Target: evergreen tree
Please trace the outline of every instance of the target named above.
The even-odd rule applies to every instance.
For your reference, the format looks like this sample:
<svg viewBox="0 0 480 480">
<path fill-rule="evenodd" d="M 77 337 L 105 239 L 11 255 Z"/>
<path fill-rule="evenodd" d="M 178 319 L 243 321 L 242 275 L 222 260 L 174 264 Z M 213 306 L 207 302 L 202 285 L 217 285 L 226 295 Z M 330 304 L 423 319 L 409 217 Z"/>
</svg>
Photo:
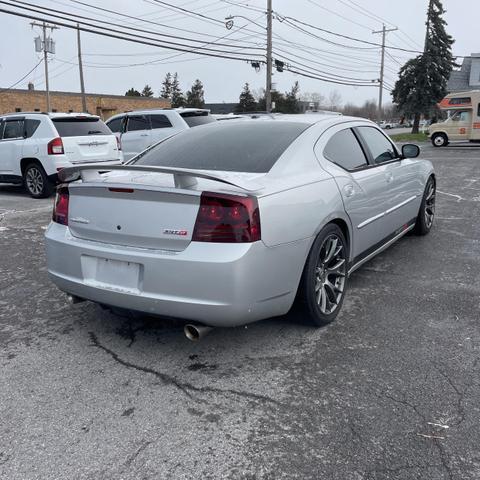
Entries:
<svg viewBox="0 0 480 480">
<path fill-rule="evenodd" d="M 239 97 L 239 102 L 235 109 L 236 112 L 249 112 L 257 110 L 257 103 L 251 91 L 248 83 L 245 83 L 244 87 Z"/>
<path fill-rule="evenodd" d="M 299 90 L 300 90 L 298 81 L 296 81 L 292 87 L 290 91 L 285 93 L 283 108 L 283 113 L 299 113 L 300 111 L 299 98 L 298 100 Z"/>
<path fill-rule="evenodd" d="M 141 96 L 144 97 L 153 97 L 153 92 L 151 88 L 148 84 L 146 84 L 141 93 Z"/>
<path fill-rule="evenodd" d="M 198 78 L 194 83 L 189 91 L 187 91 L 186 98 L 186 102 L 188 107 L 203 108 L 205 104 L 204 99 L 204 90 L 202 82 Z"/>
<path fill-rule="evenodd" d="M 172 87 L 172 80 L 170 72 L 168 72 L 165 77 L 165 79 L 162 84 L 162 89 L 160 95 L 161 98 L 167 99 L 171 99 Z"/>
<path fill-rule="evenodd" d="M 399 78 L 395 85 L 392 95 L 395 102 L 405 115 L 414 117 L 414 123 L 412 133 L 418 133 L 421 114 L 429 115 L 432 109 L 447 93 L 447 82 L 455 63 L 452 51 L 453 38 L 446 31 L 446 21 L 442 18 L 445 12 L 441 0 L 430 0 L 428 10 L 426 36 L 424 53 L 410 60 L 400 69 Z"/>
<path fill-rule="evenodd" d="M 173 77 L 173 79 L 171 83 L 171 106 L 175 108 L 185 106 L 185 98 L 179 84 L 177 71 Z"/>
<path fill-rule="evenodd" d="M 132 96 L 137 97 L 141 96 L 140 92 L 135 89 L 132 86 L 125 94 L 125 96 Z"/>
</svg>

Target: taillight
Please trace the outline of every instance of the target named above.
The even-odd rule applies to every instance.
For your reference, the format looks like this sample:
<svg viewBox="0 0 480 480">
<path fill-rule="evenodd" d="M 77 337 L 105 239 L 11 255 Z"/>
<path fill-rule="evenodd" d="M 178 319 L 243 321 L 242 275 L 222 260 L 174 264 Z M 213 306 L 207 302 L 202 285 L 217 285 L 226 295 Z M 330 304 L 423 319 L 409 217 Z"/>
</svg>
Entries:
<svg viewBox="0 0 480 480">
<path fill-rule="evenodd" d="M 122 150 L 121 146 L 121 142 L 119 138 L 117 137 L 115 137 L 117 142 L 117 148 L 120 152 Z"/>
<path fill-rule="evenodd" d="M 64 225 L 68 225 L 68 218 L 69 198 L 69 194 L 68 187 L 59 187 L 57 190 L 53 212 L 52 219 L 55 222 Z"/>
<path fill-rule="evenodd" d="M 64 154 L 64 149 L 62 140 L 59 136 L 49 142 L 48 145 L 48 155 L 53 155 Z"/>
<path fill-rule="evenodd" d="M 261 239 L 260 218 L 257 199 L 253 197 L 247 197 L 207 192 L 201 194 L 201 201 L 191 241 L 208 242 L 231 243 L 239 243 L 254 242 Z"/>
</svg>

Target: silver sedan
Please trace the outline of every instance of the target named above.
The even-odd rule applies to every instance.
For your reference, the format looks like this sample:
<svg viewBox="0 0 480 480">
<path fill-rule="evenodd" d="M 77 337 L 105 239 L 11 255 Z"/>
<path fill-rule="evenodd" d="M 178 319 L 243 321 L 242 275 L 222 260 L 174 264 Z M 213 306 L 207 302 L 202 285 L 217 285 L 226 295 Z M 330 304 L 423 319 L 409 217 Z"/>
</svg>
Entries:
<svg viewBox="0 0 480 480">
<path fill-rule="evenodd" d="M 347 289 L 349 276 L 354 270 L 410 231 L 423 235 L 430 231 L 434 219 L 436 179 L 431 162 L 417 159 L 419 147 L 405 144 L 400 151 L 375 124 L 362 119 L 338 116 L 297 116 L 293 119 L 256 121 L 252 120 L 221 122 L 184 131 L 143 152 L 127 165 L 114 167 L 94 166 L 65 169 L 60 174 L 65 183 L 58 188 L 52 222 L 46 232 L 48 271 L 52 281 L 74 301 L 89 300 L 110 307 L 193 320 L 208 326 L 234 326 L 288 313 L 295 300 L 301 304 L 314 325 L 323 325 L 332 321 L 340 311 Z"/>
</svg>

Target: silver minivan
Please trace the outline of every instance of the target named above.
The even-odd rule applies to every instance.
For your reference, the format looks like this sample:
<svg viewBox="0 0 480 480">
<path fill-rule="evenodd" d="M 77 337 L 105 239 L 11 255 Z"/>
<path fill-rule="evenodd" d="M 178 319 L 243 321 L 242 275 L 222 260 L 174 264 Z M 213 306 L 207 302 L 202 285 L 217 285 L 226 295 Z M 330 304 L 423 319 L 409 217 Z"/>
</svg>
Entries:
<svg viewBox="0 0 480 480">
<path fill-rule="evenodd" d="M 177 109 L 167 109 L 141 110 L 128 112 L 111 117 L 106 123 L 107 125 L 117 137 L 120 140 L 125 160 L 129 160 L 142 151 L 161 140 L 186 129 L 196 126 L 217 121 L 210 114 L 209 110 L 190 108 L 179 108 Z"/>
</svg>

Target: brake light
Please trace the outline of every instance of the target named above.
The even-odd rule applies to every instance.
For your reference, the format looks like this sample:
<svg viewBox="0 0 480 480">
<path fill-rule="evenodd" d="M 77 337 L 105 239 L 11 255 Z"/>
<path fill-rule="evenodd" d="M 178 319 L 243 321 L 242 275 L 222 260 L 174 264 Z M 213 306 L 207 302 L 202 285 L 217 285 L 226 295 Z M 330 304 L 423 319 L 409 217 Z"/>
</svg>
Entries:
<svg viewBox="0 0 480 480">
<path fill-rule="evenodd" d="M 64 154 L 64 149 L 62 140 L 59 136 L 49 142 L 48 145 L 48 155 L 53 155 Z"/>
<path fill-rule="evenodd" d="M 117 142 L 117 147 L 118 151 L 121 151 L 122 150 L 121 143 L 120 139 L 117 137 L 115 137 Z"/>
<path fill-rule="evenodd" d="M 260 218 L 257 199 L 253 197 L 246 197 L 208 192 L 204 192 L 201 196 L 200 208 L 198 212 L 193 234 L 192 241 L 207 242 L 232 243 L 245 243 L 257 241 L 261 239 Z"/>
<path fill-rule="evenodd" d="M 68 187 L 59 187 L 57 190 L 53 211 L 52 220 L 57 223 L 68 226 L 68 218 L 69 198 L 69 194 Z"/>
</svg>

